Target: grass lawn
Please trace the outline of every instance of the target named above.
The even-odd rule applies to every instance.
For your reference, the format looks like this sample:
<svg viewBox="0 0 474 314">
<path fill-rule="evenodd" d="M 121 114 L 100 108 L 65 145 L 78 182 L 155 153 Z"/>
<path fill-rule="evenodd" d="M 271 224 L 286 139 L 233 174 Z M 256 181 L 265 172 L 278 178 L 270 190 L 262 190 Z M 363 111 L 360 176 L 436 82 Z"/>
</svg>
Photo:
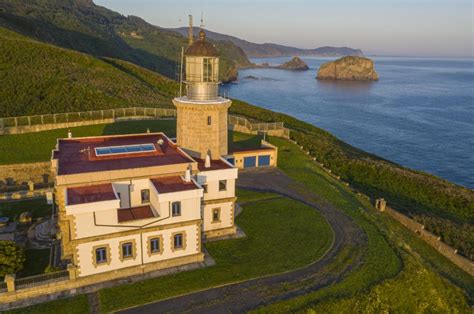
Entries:
<svg viewBox="0 0 474 314">
<path fill-rule="evenodd" d="M 58 300 L 51 302 L 16 310 L 3 312 L 4 314 L 11 313 L 39 314 L 52 313 L 57 314 L 61 313 L 74 314 L 83 314 L 89 312 L 89 308 L 87 295 L 81 295 L 71 298 Z"/>
<path fill-rule="evenodd" d="M 260 135 L 256 135 L 241 133 L 239 132 L 229 131 L 228 135 L 229 151 L 230 153 L 234 150 L 240 149 L 255 148 L 260 148 L 261 146 L 261 141 L 264 137 Z"/>
<path fill-rule="evenodd" d="M 42 274 L 44 273 L 49 264 L 50 252 L 51 250 L 48 248 L 44 249 L 29 249 L 25 250 L 26 260 L 22 271 L 17 274 L 17 277 L 24 277 Z"/>
<path fill-rule="evenodd" d="M 403 272 L 395 277 L 399 270 L 410 271 L 406 264 L 406 257 L 402 261 L 399 256 L 403 251 L 400 247 L 412 249 L 421 256 L 421 260 L 428 265 L 434 265 L 436 270 L 456 282 L 470 294 L 474 285 L 473 279 L 468 276 L 421 240 L 385 215 L 376 212 L 366 200 L 357 197 L 336 180 L 329 176 L 312 162 L 296 145 L 282 139 L 272 138 L 272 143 L 279 146 L 279 167 L 289 175 L 340 208 L 344 209 L 366 232 L 369 243 L 364 265 L 352 273 L 340 283 L 303 296 L 258 309 L 257 312 L 270 313 L 299 312 L 307 312 L 321 302 L 330 299 L 336 304 L 345 302 L 346 298 L 364 295 L 375 285 L 391 282 L 403 277 Z M 441 282 L 451 289 L 447 294 L 452 294 L 461 298 L 460 305 L 465 304 L 465 296 L 434 271 L 427 270 L 437 283 Z M 412 290 L 416 295 L 425 293 L 423 285 L 417 285 Z M 406 291 L 410 286 L 401 284 L 394 287 Z M 394 294 L 402 295 L 403 291 L 394 290 Z M 316 312 L 326 312 L 324 308 Z M 337 304 L 333 309 L 337 311 Z M 355 311 L 351 308 L 350 313 Z M 400 300 L 404 299 L 400 295 Z"/>
<path fill-rule="evenodd" d="M 312 306 L 308 312 L 323 313 L 421 313 L 448 313 L 452 312 L 465 313 L 469 313 L 469 307 L 465 299 L 461 290 L 444 280 L 436 273 L 425 266 L 417 259 L 407 254 L 403 254 L 404 268 L 395 278 L 387 280 L 382 283 L 375 286 L 367 293 L 358 293 L 350 298 L 342 299 L 332 299 Z"/>
<path fill-rule="evenodd" d="M 238 198 L 238 202 L 241 203 L 251 202 L 263 200 L 268 199 L 272 199 L 280 196 L 272 193 L 260 192 L 256 192 L 248 190 L 238 189 L 236 189 L 236 194 Z"/>
<path fill-rule="evenodd" d="M 38 162 L 50 161 L 51 153 L 55 146 L 58 138 L 63 138 L 67 137 L 68 129 L 58 129 L 33 133 L 0 136 L 0 164 L 8 164 Z M 164 132 L 168 137 L 176 137 L 176 120 L 144 120 L 142 121 L 126 121 L 109 124 L 92 125 L 70 128 L 74 137 L 139 133 L 145 133 L 148 129 L 152 132 Z M 260 147 L 261 136 L 229 131 L 229 149 L 236 148 L 255 148 Z"/>
<path fill-rule="evenodd" d="M 28 211 L 33 214 L 33 218 L 48 217 L 51 215 L 52 206 L 47 204 L 46 199 L 42 198 L 43 199 L 21 200 L 17 201 L 5 202 L 0 203 L 0 216 L 8 216 L 11 220 L 16 221 L 19 217 L 22 212 Z"/>
</svg>

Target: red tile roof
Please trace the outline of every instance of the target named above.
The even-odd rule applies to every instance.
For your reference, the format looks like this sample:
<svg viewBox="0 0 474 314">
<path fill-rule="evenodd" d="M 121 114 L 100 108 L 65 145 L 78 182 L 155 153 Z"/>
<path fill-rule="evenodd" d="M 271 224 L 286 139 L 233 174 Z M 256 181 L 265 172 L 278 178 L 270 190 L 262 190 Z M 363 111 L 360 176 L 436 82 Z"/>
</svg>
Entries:
<svg viewBox="0 0 474 314">
<path fill-rule="evenodd" d="M 117 136 L 105 136 L 85 138 L 60 139 L 58 146 L 58 151 L 52 155 L 58 160 L 58 175 L 63 175 L 103 171 L 119 170 L 166 165 L 194 162 L 193 160 L 178 149 L 177 145 L 166 138 L 165 134 L 144 134 Z M 136 144 L 154 144 L 156 149 L 155 151 L 139 153 L 124 154 L 103 156 L 96 156 L 94 148 L 103 147 L 130 145 Z M 164 140 L 162 145 L 156 144 L 160 140 Z"/>
<path fill-rule="evenodd" d="M 220 159 L 218 160 L 211 160 L 211 164 L 209 168 L 206 168 L 205 165 L 205 160 L 203 159 L 194 158 L 198 163 L 198 167 L 199 171 L 208 171 L 215 170 L 230 169 L 234 167 L 225 162 Z"/>
<path fill-rule="evenodd" d="M 155 217 L 153 212 L 150 206 L 142 206 L 138 207 L 122 209 L 117 209 L 118 222 L 124 222 L 144 219 L 151 218 Z"/>
<path fill-rule="evenodd" d="M 94 185 L 90 186 L 69 188 L 67 190 L 67 205 L 73 205 L 105 201 L 114 200 L 116 199 L 112 184 L 108 183 L 109 184 Z"/>
<path fill-rule="evenodd" d="M 194 190 L 199 188 L 193 181 L 189 182 L 185 182 L 181 177 L 177 176 L 170 176 L 172 177 L 155 178 L 151 180 L 153 184 L 159 193 L 168 193 L 181 191 Z"/>
</svg>

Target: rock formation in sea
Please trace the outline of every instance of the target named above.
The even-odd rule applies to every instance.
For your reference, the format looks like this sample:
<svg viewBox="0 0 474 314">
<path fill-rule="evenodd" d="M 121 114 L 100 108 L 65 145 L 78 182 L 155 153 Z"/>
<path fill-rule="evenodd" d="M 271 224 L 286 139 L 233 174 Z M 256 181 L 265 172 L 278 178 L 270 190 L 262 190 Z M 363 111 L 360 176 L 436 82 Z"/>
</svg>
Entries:
<svg viewBox="0 0 474 314">
<path fill-rule="evenodd" d="M 364 81 L 373 81 L 378 80 L 378 75 L 374 68 L 374 64 L 372 60 L 364 57 L 354 56 L 347 56 L 336 60 L 322 64 L 319 69 L 317 75 L 317 79 L 324 80 L 341 80 Z"/>
<path fill-rule="evenodd" d="M 304 71 L 309 69 L 308 65 L 298 57 L 296 56 L 289 61 L 279 66 L 278 67 L 278 68 L 283 69 L 297 71 Z"/>
</svg>

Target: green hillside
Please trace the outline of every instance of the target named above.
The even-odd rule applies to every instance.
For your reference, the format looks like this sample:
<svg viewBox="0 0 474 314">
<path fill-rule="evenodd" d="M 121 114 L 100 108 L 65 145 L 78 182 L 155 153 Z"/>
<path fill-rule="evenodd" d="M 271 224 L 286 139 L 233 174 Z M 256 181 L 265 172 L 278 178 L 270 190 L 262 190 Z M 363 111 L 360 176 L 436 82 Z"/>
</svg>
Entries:
<svg viewBox="0 0 474 314">
<path fill-rule="evenodd" d="M 176 62 L 182 47 L 187 45 L 187 39 L 178 33 L 151 25 L 140 18 L 132 16 L 127 17 L 103 7 L 95 5 L 91 0 L 0 0 L 0 25 L 25 35 L 45 42 L 97 56 L 126 60 L 174 79 L 176 74 Z M 221 54 L 221 79 L 225 81 L 232 79 L 238 65 L 247 65 L 249 61 L 243 50 L 239 48 L 229 41 L 215 41 L 215 45 Z"/>
<path fill-rule="evenodd" d="M 39 42 L 5 29 L 0 29 L 0 78 L 3 83 L 0 87 L 0 116 L 13 116 L 60 112 L 66 112 L 136 106 L 171 107 L 171 99 L 176 94 L 177 83 L 154 72 L 125 61 L 109 58 L 98 58 L 71 50 Z M 425 225 L 430 230 L 438 234 L 449 244 L 457 248 L 466 256 L 474 258 L 473 216 L 474 210 L 474 193 L 436 177 L 404 168 L 357 149 L 339 140 L 321 129 L 283 114 L 276 113 L 235 100 L 230 111 L 260 121 L 282 121 L 292 129 L 292 137 L 309 150 L 311 154 L 354 187 L 373 197 L 385 197 L 392 206 L 409 214 Z"/>
<path fill-rule="evenodd" d="M 100 59 L 78 52 L 35 41 L 0 27 L 0 81 L 0 116 L 13 116 L 57 112 L 66 112 L 119 107 L 136 106 L 169 107 L 177 86 L 176 83 L 156 73 L 137 66 L 131 63 L 115 59 Z"/>
</svg>

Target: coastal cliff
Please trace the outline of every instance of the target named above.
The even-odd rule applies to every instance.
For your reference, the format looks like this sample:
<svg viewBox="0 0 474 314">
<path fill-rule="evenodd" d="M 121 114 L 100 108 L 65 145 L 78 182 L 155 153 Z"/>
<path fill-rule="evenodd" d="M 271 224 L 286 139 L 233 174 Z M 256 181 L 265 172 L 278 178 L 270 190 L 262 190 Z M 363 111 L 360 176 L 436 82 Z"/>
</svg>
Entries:
<svg viewBox="0 0 474 314">
<path fill-rule="evenodd" d="M 352 56 L 347 56 L 336 60 L 322 64 L 318 70 L 317 79 L 324 80 L 342 80 L 365 81 L 374 81 L 378 80 L 378 75 L 374 68 L 373 60 L 364 57 Z"/>
</svg>

